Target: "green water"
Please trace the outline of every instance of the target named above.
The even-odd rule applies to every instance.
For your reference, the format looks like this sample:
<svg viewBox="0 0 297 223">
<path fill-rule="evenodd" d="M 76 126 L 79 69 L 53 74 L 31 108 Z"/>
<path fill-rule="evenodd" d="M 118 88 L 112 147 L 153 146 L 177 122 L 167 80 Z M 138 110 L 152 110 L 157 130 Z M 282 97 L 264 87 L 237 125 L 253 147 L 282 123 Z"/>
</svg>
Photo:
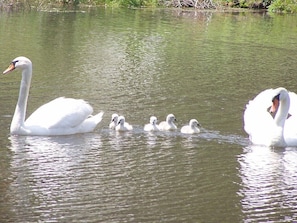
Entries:
<svg viewBox="0 0 297 223">
<path fill-rule="evenodd" d="M 250 146 L 242 125 L 242 115 L 246 103 L 262 90 L 282 86 L 292 91 L 297 91 L 296 76 L 297 20 L 295 15 L 270 15 L 263 13 L 232 13 L 171 10 L 158 10 L 90 9 L 85 11 L 69 12 L 0 13 L 0 66 L 4 71 L 13 58 L 21 55 L 29 57 L 33 63 L 33 76 L 28 105 L 28 114 L 32 113 L 37 107 L 59 96 L 63 96 L 86 99 L 93 107 L 95 112 L 103 110 L 105 114 L 103 120 L 94 133 L 63 137 L 26 137 L 9 135 L 9 127 L 17 99 L 20 81 L 20 72 L 15 72 L 1 77 L 0 92 L 1 107 L 0 112 L 0 222 L 211 222 L 290 222 L 297 220 L 296 201 L 297 189 L 296 148 L 273 149 Z M 170 112 L 176 116 L 178 129 L 192 118 L 197 118 L 203 127 L 200 135 L 186 136 L 178 132 L 147 134 L 142 130 L 151 115 L 156 115 L 161 122 Z M 134 129 L 131 133 L 117 134 L 107 128 L 112 114 L 116 112 L 124 115 Z"/>
</svg>

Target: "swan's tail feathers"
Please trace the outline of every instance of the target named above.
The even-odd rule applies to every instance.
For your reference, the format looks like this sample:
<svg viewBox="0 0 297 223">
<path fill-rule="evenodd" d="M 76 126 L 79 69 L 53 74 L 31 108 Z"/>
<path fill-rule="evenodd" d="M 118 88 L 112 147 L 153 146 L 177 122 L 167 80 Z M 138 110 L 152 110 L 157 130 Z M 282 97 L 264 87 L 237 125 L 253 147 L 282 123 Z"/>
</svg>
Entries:
<svg viewBox="0 0 297 223">
<path fill-rule="evenodd" d="M 103 116 L 104 112 L 102 110 L 101 112 L 93 116 L 92 119 L 95 121 L 96 125 L 102 121 Z"/>
<path fill-rule="evenodd" d="M 91 115 L 81 124 L 77 130 L 77 133 L 85 133 L 94 131 L 94 130 L 101 121 L 103 116 L 104 112 L 101 112 L 93 116 Z"/>
</svg>

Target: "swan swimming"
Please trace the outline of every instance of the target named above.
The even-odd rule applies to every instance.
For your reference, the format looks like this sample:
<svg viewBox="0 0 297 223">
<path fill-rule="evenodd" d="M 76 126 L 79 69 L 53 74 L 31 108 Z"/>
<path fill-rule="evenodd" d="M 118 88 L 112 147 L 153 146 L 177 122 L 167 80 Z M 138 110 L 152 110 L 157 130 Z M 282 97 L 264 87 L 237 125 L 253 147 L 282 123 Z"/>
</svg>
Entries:
<svg viewBox="0 0 297 223">
<path fill-rule="evenodd" d="M 144 129 L 144 131 L 159 131 L 159 127 L 157 125 L 157 117 L 153 116 L 150 117 L 150 122 L 149 124 L 145 124 Z"/>
<path fill-rule="evenodd" d="M 93 108 L 85 101 L 81 99 L 77 99 L 60 97 L 55 99 L 40 107 L 25 120 L 27 105 L 32 74 L 32 63 L 27 57 L 16 57 L 11 63 L 7 69 L 2 74 L 7 74 L 16 69 L 22 70 L 22 79 L 21 81 L 19 95 L 16 107 L 12 120 L 10 128 L 10 133 L 14 135 L 67 135 L 79 133 L 84 133 L 93 131 L 100 121 L 102 120 L 103 112 L 101 112 L 93 116 L 91 115 L 93 112 Z"/>
<path fill-rule="evenodd" d="M 109 128 L 111 129 L 115 129 L 116 126 L 118 122 L 118 116 L 119 118 L 118 114 L 114 113 L 113 115 L 112 113 L 111 123 L 110 121 Z"/>
<path fill-rule="evenodd" d="M 278 147 L 293 146 L 297 146 L 297 94 L 288 91 L 284 88 L 281 87 L 276 89 L 269 89 L 265 90 L 258 95 L 246 105 L 246 109 L 243 116 L 244 122 L 244 129 L 249 136 L 250 141 L 254 144 L 266 146 L 274 146 Z"/>
<path fill-rule="evenodd" d="M 159 125 L 160 126 L 158 126 L 160 130 L 165 131 L 172 130 L 176 130 L 177 128 L 177 127 L 174 123 L 175 120 L 176 122 L 176 119 L 174 115 L 173 114 L 169 114 L 168 116 L 167 114 L 166 121 L 162 121 Z"/>
<path fill-rule="evenodd" d="M 133 130 L 133 126 L 125 122 L 125 117 L 123 116 L 119 116 L 118 118 L 118 122 L 116 127 L 115 130 L 118 131 L 129 131 Z"/>
<path fill-rule="evenodd" d="M 192 119 L 189 121 L 189 125 L 186 125 L 181 128 L 181 133 L 189 134 L 200 133 L 200 128 L 199 130 L 200 124 L 196 119 Z"/>
</svg>

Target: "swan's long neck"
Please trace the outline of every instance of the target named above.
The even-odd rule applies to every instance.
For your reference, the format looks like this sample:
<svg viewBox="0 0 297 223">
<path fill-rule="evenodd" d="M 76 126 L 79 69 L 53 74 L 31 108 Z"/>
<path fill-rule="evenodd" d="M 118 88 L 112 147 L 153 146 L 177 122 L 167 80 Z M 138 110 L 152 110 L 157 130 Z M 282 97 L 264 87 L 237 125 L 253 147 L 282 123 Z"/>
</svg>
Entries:
<svg viewBox="0 0 297 223">
<path fill-rule="evenodd" d="M 27 103 L 28 98 L 32 74 L 32 66 L 27 66 L 22 72 L 22 78 L 20 88 L 19 95 L 17 103 L 12 121 L 10 129 L 11 133 L 15 133 L 19 131 L 24 125 L 26 113 Z"/>
<path fill-rule="evenodd" d="M 276 114 L 274 119 L 277 126 L 281 127 L 283 128 L 288 115 L 289 110 L 290 106 L 290 98 L 288 94 L 286 93 L 284 98 L 281 100 Z"/>
</svg>

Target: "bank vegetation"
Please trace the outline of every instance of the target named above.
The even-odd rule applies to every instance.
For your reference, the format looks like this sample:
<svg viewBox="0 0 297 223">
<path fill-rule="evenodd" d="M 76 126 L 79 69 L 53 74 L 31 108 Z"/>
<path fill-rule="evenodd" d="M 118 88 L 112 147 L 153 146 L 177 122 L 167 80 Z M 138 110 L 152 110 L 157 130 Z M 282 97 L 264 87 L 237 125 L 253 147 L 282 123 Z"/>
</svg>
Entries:
<svg viewBox="0 0 297 223">
<path fill-rule="evenodd" d="M 5 10 L 10 10 L 24 8 L 32 10 L 43 10 L 50 7 L 68 7 L 93 6 L 116 7 L 129 7 L 133 8 L 150 7 L 176 7 L 183 8 L 206 9 L 217 9 L 244 8 L 260 10 L 267 10 L 271 12 L 288 13 L 297 13 L 297 0 L 0 0 L 0 9 Z"/>
</svg>

